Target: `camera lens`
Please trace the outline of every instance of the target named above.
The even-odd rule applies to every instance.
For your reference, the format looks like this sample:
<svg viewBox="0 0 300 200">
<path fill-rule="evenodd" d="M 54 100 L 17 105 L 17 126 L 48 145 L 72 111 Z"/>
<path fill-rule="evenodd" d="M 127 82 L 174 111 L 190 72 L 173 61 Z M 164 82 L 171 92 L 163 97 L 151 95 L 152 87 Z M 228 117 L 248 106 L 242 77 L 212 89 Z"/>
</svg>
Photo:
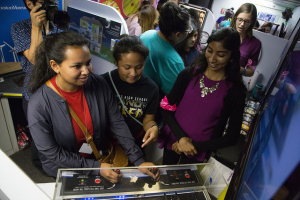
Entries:
<svg viewBox="0 0 300 200">
<path fill-rule="evenodd" d="M 54 25 L 58 27 L 59 29 L 64 30 L 68 29 L 68 23 L 70 22 L 70 18 L 67 12 L 58 10 L 56 10 L 53 16 L 53 20 L 51 21 L 55 24 Z"/>
</svg>

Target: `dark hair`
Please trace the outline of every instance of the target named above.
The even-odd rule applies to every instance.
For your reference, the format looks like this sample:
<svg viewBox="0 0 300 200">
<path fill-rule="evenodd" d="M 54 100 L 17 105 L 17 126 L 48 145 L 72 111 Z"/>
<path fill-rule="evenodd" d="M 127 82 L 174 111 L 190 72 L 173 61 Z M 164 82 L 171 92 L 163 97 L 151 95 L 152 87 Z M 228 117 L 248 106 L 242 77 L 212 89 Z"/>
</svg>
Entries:
<svg viewBox="0 0 300 200">
<path fill-rule="evenodd" d="M 122 54 L 134 53 L 138 53 L 146 59 L 149 54 L 149 51 L 147 47 L 145 46 L 144 45 L 141 39 L 137 36 L 130 36 L 126 34 L 124 34 L 118 37 L 119 41 L 114 45 L 113 56 L 115 60 L 116 63 L 118 63 L 118 61 L 122 59 Z"/>
<path fill-rule="evenodd" d="M 166 2 L 161 9 L 160 13 L 159 22 L 159 26 L 160 30 L 164 35 L 164 36 L 168 38 L 173 34 L 171 33 L 183 32 L 187 30 L 189 25 L 190 16 L 187 10 L 183 8 L 180 8 L 176 3 L 172 2 Z"/>
<path fill-rule="evenodd" d="M 230 28 L 231 27 L 235 29 L 236 29 L 236 24 L 237 18 L 240 13 L 250 13 L 251 15 L 251 21 L 252 21 L 247 31 L 248 38 L 253 36 L 253 34 L 252 30 L 256 22 L 257 18 L 257 10 L 255 5 L 251 3 L 246 3 L 242 5 L 241 5 L 237 11 L 234 15 L 230 24 Z"/>
<path fill-rule="evenodd" d="M 77 47 L 88 46 L 88 41 L 81 35 L 72 31 L 64 31 L 66 32 L 57 33 L 49 35 L 44 39 L 38 47 L 35 53 L 35 62 L 32 74 L 29 81 L 28 86 L 32 94 L 42 85 L 48 80 L 55 76 L 57 74 L 53 70 L 50 65 L 50 60 L 53 60 L 59 65 L 65 60 L 67 59 L 65 53 L 66 49 L 70 47 Z"/>
<path fill-rule="evenodd" d="M 151 5 L 149 1 L 147 0 L 143 0 L 140 4 L 140 5 L 137 11 L 141 11 L 142 7 L 146 5 Z"/>
<path fill-rule="evenodd" d="M 256 21 L 253 28 L 256 29 L 258 29 L 260 25 L 257 19 Z"/>
<path fill-rule="evenodd" d="M 188 53 L 188 52 L 184 50 L 185 44 L 186 46 L 186 41 L 193 36 L 196 31 L 198 32 L 197 37 L 197 41 L 196 39 L 195 44 L 192 48 L 191 46 L 191 50 L 197 49 L 197 45 L 199 44 L 201 32 L 200 26 L 198 22 L 194 19 L 192 17 L 191 22 L 191 26 L 193 27 L 193 31 L 189 34 L 188 35 L 183 41 L 175 45 L 174 48 L 178 53 L 181 57 L 186 67 L 186 57 Z"/>
<path fill-rule="evenodd" d="M 233 17 L 234 13 L 232 9 L 227 9 L 225 15 L 224 19 L 223 18 L 223 22 L 225 20 L 228 20 L 230 18 L 231 19 Z"/>
<path fill-rule="evenodd" d="M 268 27 L 269 27 L 271 31 L 273 24 L 270 22 L 266 22 L 258 29 L 257 30 L 261 32 L 265 32 L 265 28 Z"/>
<path fill-rule="evenodd" d="M 188 10 L 188 11 L 190 15 L 190 17 L 198 22 L 200 21 L 200 19 L 199 21 L 200 17 L 198 13 L 199 11 L 195 9 L 191 8 L 189 9 Z"/>
<path fill-rule="evenodd" d="M 23 2 L 28 11 L 31 12 L 31 9 L 29 9 L 26 3 L 26 0 L 23 0 Z M 37 1 L 38 0 L 28 0 L 32 2 L 34 6 L 36 5 Z"/>
<path fill-rule="evenodd" d="M 165 3 L 169 1 L 170 0 L 159 0 L 159 2 L 157 4 L 157 9 L 160 13 L 161 8 Z"/>
<path fill-rule="evenodd" d="M 270 22 L 266 22 L 260 27 L 263 28 L 268 27 L 272 28 L 273 24 Z"/>
<path fill-rule="evenodd" d="M 201 53 L 193 64 L 190 72 L 192 77 L 198 76 L 200 74 L 204 73 L 207 68 L 208 65 L 207 60 L 205 56 L 205 53 L 209 44 L 214 41 L 223 41 L 223 47 L 226 49 L 231 51 L 231 60 L 227 65 L 225 68 L 225 74 L 227 83 L 228 82 L 238 83 L 243 90 L 246 90 L 242 80 L 242 76 L 240 73 L 240 38 L 239 34 L 235 29 L 228 27 L 224 27 L 222 28 L 217 30 L 210 36 L 209 37 L 207 41 L 208 46 L 204 49 L 203 53 Z M 195 69 L 195 73 L 193 73 L 194 71 Z"/>
</svg>

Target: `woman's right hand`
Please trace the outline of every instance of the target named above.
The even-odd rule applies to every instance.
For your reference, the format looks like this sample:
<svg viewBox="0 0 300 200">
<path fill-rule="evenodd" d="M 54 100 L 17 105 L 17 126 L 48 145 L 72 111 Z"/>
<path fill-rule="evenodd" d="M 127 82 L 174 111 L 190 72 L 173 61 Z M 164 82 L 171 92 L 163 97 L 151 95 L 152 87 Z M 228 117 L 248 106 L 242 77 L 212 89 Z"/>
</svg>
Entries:
<svg viewBox="0 0 300 200">
<path fill-rule="evenodd" d="M 116 183 L 120 181 L 121 181 L 122 177 L 122 174 L 117 174 L 114 170 L 110 169 L 101 169 L 102 168 L 109 168 L 114 167 L 113 165 L 106 163 L 101 163 L 100 167 L 100 175 L 104 177 L 106 179 L 112 183 Z"/>
<path fill-rule="evenodd" d="M 197 154 L 197 152 L 193 144 L 192 143 L 192 139 L 187 137 L 183 137 L 179 140 L 179 144 L 183 152 L 186 156 L 190 155 L 191 156 L 195 156 L 193 155 Z"/>
</svg>

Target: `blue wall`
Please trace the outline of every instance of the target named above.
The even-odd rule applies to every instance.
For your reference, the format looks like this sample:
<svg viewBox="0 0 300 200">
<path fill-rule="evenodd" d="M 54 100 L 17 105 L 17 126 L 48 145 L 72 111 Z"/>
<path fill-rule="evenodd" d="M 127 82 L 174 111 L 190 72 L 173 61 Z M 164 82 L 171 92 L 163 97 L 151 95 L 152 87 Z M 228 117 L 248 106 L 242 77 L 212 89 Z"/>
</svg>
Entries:
<svg viewBox="0 0 300 200">
<path fill-rule="evenodd" d="M 30 18 L 30 15 L 24 4 L 22 0 L 1 0 L 0 3 L 0 14 L 1 24 L 0 41 L 0 45 L 4 44 L 3 40 L 11 46 L 14 47 L 14 44 L 11 37 L 10 28 L 13 23 L 19 21 Z M 5 62 L 14 62 L 13 56 L 11 52 L 8 52 L 11 50 L 7 45 L 2 48 L 5 59 Z M 59 4 L 60 10 L 62 7 L 62 0 L 60 0 Z"/>
</svg>

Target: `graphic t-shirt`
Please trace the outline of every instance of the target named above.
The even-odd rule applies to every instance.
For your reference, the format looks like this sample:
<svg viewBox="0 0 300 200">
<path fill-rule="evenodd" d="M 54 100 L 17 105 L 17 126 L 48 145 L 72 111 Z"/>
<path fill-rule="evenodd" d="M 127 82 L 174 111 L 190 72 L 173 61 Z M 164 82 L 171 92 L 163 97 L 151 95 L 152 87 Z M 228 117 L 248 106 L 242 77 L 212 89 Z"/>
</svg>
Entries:
<svg viewBox="0 0 300 200">
<path fill-rule="evenodd" d="M 132 84 L 130 84 L 122 80 L 119 75 L 117 69 L 111 71 L 112 78 L 116 87 L 125 106 L 129 114 L 143 123 L 143 119 L 146 114 L 155 114 L 157 110 L 159 104 L 158 93 L 158 88 L 156 84 L 149 78 L 143 74 L 139 80 Z M 102 75 L 107 82 L 110 86 L 114 94 L 117 99 L 119 108 L 134 138 L 138 135 L 144 128 L 133 119 L 129 116 L 127 114 L 123 108 L 118 97 L 117 96 L 110 79 L 108 72 Z"/>
</svg>

